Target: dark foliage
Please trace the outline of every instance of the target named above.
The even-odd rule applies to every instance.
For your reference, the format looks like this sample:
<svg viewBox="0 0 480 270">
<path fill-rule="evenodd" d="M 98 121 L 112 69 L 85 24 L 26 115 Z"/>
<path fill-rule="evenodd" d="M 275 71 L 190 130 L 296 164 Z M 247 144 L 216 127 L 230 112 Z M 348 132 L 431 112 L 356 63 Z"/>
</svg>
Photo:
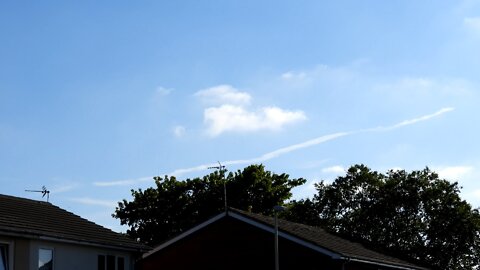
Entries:
<svg viewBox="0 0 480 270">
<path fill-rule="evenodd" d="M 363 165 L 355 165 L 348 170 L 345 176 L 339 177 L 331 184 L 321 182 L 316 185 L 317 193 L 314 198 L 291 202 L 285 217 L 291 220 L 312 225 L 320 225 L 334 232 L 355 240 L 369 244 L 376 248 L 420 262 L 425 262 L 437 269 L 474 269 L 479 265 L 480 253 L 479 239 L 480 225 L 480 216 L 478 210 L 473 208 L 459 196 L 460 189 L 457 183 L 453 183 L 439 178 L 437 174 L 427 169 L 408 173 L 404 170 L 390 171 L 384 174 L 373 171 Z"/>
<path fill-rule="evenodd" d="M 224 177 L 223 172 L 217 171 L 201 178 L 188 179 L 184 181 L 179 181 L 174 177 L 154 177 L 156 186 L 145 190 L 132 190 L 133 201 L 122 200 L 118 206 L 113 216 L 120 219 L 122 225 L 129 225 L 128 235 L 142 242 L 153 246 L 173 237 L 219 213 L 224 210 L 223 189 L 224 180 L 226 184 L 228 206 L 240 209 L 247 210 L 268 215 L 272 213 L 273 205 L 283 205 L 291 196 L 291 189 L 304 183 L 305 179 L 290 179 L 288 174 L 276 174 L 265 170 L 264 165 L 252 165 L 234 173 L 230 173 Z"/>
</svg>

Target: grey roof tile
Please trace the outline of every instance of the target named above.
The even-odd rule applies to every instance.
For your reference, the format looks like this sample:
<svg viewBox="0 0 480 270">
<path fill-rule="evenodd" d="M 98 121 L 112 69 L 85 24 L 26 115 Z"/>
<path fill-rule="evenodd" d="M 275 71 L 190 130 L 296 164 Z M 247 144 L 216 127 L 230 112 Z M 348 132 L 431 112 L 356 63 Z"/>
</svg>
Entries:
<svg viewBox="0 0 480 270">
<path fill-rule="evenodd" d="M 372 250 L 359 243 L 351 241 L 328 232 L 320 227 L 315 227 L 279 219 L 278 222 L 279 230 L 326 249 L 334 253 L 340 254 L 344 257 L 352 259 L 364 260 L 374 262 L 383 263 L 415 269 L 427 269 L 406 261 Z M 244 216 L 255 220 L 269 226 L 274 226 L 274 218 L 248 212 L 236 209 L 230 208 L 230 211 L 238 213 Z"/>
<path fill-rule="evenodd" d="M 103 227 L 65 210 L 58 207 L 50 203 L 10 196 L 4 195 L 0 195 L 0 234 L 4 233 L 19 234 L 28 238 L 45 237 L 62 240 L 78 242 L 86 244 L 107 246 L 122 249 L 141 251 L 149 249 L 148 247 L 133 240 L 124 235 Z"/>
</svg>

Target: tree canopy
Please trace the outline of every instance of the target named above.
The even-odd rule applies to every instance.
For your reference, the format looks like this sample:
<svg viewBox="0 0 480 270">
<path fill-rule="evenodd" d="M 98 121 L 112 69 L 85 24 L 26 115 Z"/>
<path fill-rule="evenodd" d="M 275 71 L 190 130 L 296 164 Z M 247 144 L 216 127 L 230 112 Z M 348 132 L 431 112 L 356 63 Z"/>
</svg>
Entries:
<svg viewBox="0 0 480 270">
<path fill-rule="evenodd" d="M 275 205 L 283 205 L 292 196 L 291 189 L 305 183 L 304 179 L 292 179 L 286 174 L 276 174 L 265 170 L 264 165 L 252 165 L 224 176 L 224 171 L 216 171 L 201 178 L 187 179 L 181 182 L 172 176 L 154 177 L 155 186 L 144 190 L 131 190 L 133 201 L 124 200 L 119 203 L 113 216 L 120 219 L 121 224 L 129 226 L 127 234 L 133 238 L 153 246 L 181 233 L 217 214 L 224 210 L 224 201 L 223 184 L 226 183 L 228 206 L 240 209 L 248 209 L 254 212 L 269 215 Z"/>
<path fill-rule="evenodd" d="M 286 205 L 288 211 L 282 213 L 284 218 L 300 223 L 319 226 L 350 239 L 364 243 L 374 249 L 390 253 L 395 256 L 424 263 L 437 269 L 476 269 L 480 264 L 480 216 L 479 211 L 460 198 L 460 188 L 457 183 L 442 179 L 428 168 L 419 171 L 391 170 L 384 174 L 374 171 L 363 165 L 355 165 L 349 168 L 345 176 L 337 177 L 332 183 L 320 182 L 315 185 L 316 193 L 313 197 L 295 201 L 288 201 L 292 195 L 292 189 L 305 183 L 304 178 L 292 179 L 286 174 L 276 174 L 266 170 L 263 165 L 252 165 L 224 176 L 224 171 L 216 171 L 201 178 L 187 179 L 181 182 L 174 177 L 154 177 L 155 186 L 144 190 L 131 190 L 133 199 L 120 201 L 113 216 L 120 219 L 121 224 L 129 226 L 127 233 L 133 238 L 153 246 L 173 237 L 219 213 L 224 210 L 223 185 L 226 183 L 228 206 L 266 215 L 272 215 L 274 205 Z"/>
<path fill-rule="evenodd" d="M 307 199 L 291 202 L 285 217 L 290 220 L 313 225 L 318 225 L 354 240 L 366 243 L 375 248 L 389 251 L 395 255 L 427 263 L 439 269 L 473 269 L 479 265 L 480 253 L 479 237 L 480 227 L 480 216 L 478 210 L 473 208 L 459 196 L 460 188 L 457 183 L 452 183 L 443 179 L 427 168 L 419 171 L 392 170 L 384 174 L 373 171 L 363 165 L 356 165 L 349 168 L 345 176 L 338 177 L 331 185 L 323 182 L 316 184 L 317 192 L 312 199 Z"/>
</svg>

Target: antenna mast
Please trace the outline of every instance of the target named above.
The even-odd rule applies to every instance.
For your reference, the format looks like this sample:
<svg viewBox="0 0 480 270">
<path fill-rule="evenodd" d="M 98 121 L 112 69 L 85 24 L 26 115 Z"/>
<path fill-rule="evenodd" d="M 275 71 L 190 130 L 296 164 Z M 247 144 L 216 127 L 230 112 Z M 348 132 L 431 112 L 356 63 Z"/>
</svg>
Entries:
<svg viewBox="0 0 480 270">
<path fill-rule="evenodd" d="M 224 206 L 226 212 L 228 208 L 227 203 L 227 195 L 226 184 L 226 180 L 224 174 L 226 172 L 225 168 L 227 168 L 218 161 L 219 166 L 216 166 L 208 167 L 208 169 L 218 169 L 222 177 L 223 182 L 224 196 Z"/>
<path fill-rule="evenodd" d="M 24 190 L 27 192 L 35 192 L 42 193 L 42 198 L 47 197 L 47 202 L 49 202 L 49 197 L 50 191 L 44 186 L 42 186 L 42 190 Z"/>
</svg>

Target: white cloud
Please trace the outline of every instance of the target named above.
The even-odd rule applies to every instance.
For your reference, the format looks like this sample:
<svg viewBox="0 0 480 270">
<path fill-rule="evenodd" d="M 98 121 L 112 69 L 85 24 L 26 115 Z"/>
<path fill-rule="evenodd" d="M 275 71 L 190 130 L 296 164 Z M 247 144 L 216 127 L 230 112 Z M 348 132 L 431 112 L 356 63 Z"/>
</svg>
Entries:
<svg viewBox="0 0 480 270">
<path fill-rule="evenodd" d="M 473 167 L 469 166 L 449 166 L 447 167 L 442 167 L 434 168 L 434 172 L 435 171 L 438 173 L 439 177 L 452 181 L 457 181 L 466 177 L 472 173 L 474 169 Z"/>
<path fill-rule="evenodd" d="M 430 89 L 434 84 L 434 83 L 431 79 L 419 77 L 407 77 L 400 80 L 397 85 L 398 86 L 398 90 L 409 89 L 414 89 L 418 91 L 419 90 Z"/>
<path fill-rule="evenodd" d="M 93 185 L 100 187 L 122 186 L 127 186 L 139 183 L 140 182 L 144 182 L 151 181 L 153 178 L 153 176 L 149 176 L 147 177 L 143 177 L 132 179 L 121 180 L 107 181 L 102 181 L 94 182 Z"/>
<path fill-rule="evenodd" d="M 283 73 L 281 76 L 282 79 L 285 80 L 302 80 L 306 78 L 307 76 L 308 75 L 304 72 L 298 72 L 288 71 L 290 72 Z"/>
<path fill-rule="evenodd" d="M 198 91 L 194 95 L 209 103 L 218 104 L 246 105 L 250 103 L 251 97 L 247 92 L 241 92 L 233 87 L 229 85 L 220 85 Z"/>
<path fill-rule="evenodd" d="M 71 191 L 78 187 L 80 185 L 77 183 L 68 183 L 66 184 L 58 185 L 53 187 L 50 191 L 52 193 L 62 193 L 66 192 Z"/>
<path fill-rule="evenodd" d="M 70 201 L 86 205 L 100 206 L 102 207 L 115 208 L 118 204 L 118 202 L 116 201 L 103 200 L 90 198 L 88 197 L 84 197 L 80 198 L 73 198 L 69 199 Z"/>
<path fill-rule="evenodd" d="M 299 110 L 293 111 L 287 110 L 274 106 L 267 106 L 255 109 L 249 106 L 252 100 L 251 95 L 245 92 L 242 92 L 229 85 L 221 85 L 198 91 L 195 96 L 201 98 L 204 102 L 215 105 L 204 109 L 204 122 L 207 127 L 206 133 L 213 137 L 217 136 L 225 132 L 254 132 L 262 130 L 268 130 L 273 131 L 282 129 L 285 125 L 301 121 L 306 119 L 305 113 Z"/>
<path fill-rule="evenodd" d="M 465 18 L 464 18 L 463 22 L 466 27 L 476 32 L 480 33 L 480 17 L 467 17 Z"/>
<path fill-rule="evenodd" d="M 399 104 L 411 103 L 413 101 L 425 102 L 427 100 L 432 104 L 435 100 L 452 102 L 456 100 L 460 101 L 470 97 L 474 94 L 473 88 L 470 82 L 462 79 L 455 79 L 449 78 L 441 80 L 423 77 L 405 77 L 395 81 L 386 83 L 377 83 L 371 86 L 372 93 L 380 97 L 389 98 L 385 101 L 391 102 L 395 102 Z"/>
<path fill-rule="evenodd" d="M 331 159 L 325 158 L 327 159 L 316 160 L 312 160 L 303 162 L 303 164 L 298 165 L 298 168 L 304 170 L 308 170 L 318 168 L 324 166 L 324 164 L 330 160 Z"/>
<path fill-rule="evenodd" d="M 462 187 L 461 192 L 462 198 L 466 200 L 475 207 L 480 207 L 480 191 L 478 183 L 479 173 L 477 169 L 478 164 L 470 164 L 468 165 L 442 166 L 433 166 L 431 169 L 437 173 L 441 179 L 445 179 L 451 182 L 458 182 L 460 187 Z"/>
<path fill-rule="evenodd" d="M 207 133 L 211 136 L 217 136 L 225 132 L 253 132 L 261 130 L 279 130 L 285 125 L 301 121 L 307 119 L 303 111 L 290 111 L 275 107 L 266 107 L 257 112 L 249 111 L 241 106 L 227 105 L 218 106 L 205 109 L 204 114 L 204 121 L 207 125 Z"/>
<path fill-rule="evenodd" d="M 329 82 L 338 82 L 343 83 L 354 79 L 359 75 L 356 71 L 357 67 L 360 62 L 356 62 L 346 67 L 339 67 L 341 68 L 326 66 L 328 65 L 318 65 L 311 69 L 307 70 L 294 71 L 290 71 L 283 73 L 280 77 L 282 81 L 289 82 L 300 82 L 302 83 L 307 82 L 309 83 L 331 81 Z M 362 64 L 364 61 L 361 61 Z"/>
<path fill-rule="evenodd" d="M 180 169 L 177 169 L 173 171 L 166 175 L 175 176 L 177 177 L 188 173 L 199 171 L 203 171 L 206 170 L 211 167 L 215 167 L 219 165 L 215 163 L 211 163 L 213 164 L 205 164 L 193 167 Z M 226 164 L 221 164 L 224 165 L 228 165 Z"/>
<path fill-rule="evenodd" d="M 173 128 L 173 132 L 175 136 L 176 137 L 180 137 L 184 136 L 186 132 L 186 128 L 182 126 L 176 126 Z"/>
<path fill-rule="evenodd" d="M 165 88 L 160 86 L 156 88 L 156 94 L 161 96 L 165 96 L 170 94 L 173 90 L 174 89 Z"/>
<path fill-rule="evenodd" d="M 335 174 L 337 175 L 341 174 L 345 174 L 346 170 L 344 167 L 337 165 L 335 166 L 324 168 L 322 170 L 323 173 Z"/>
</svg>

